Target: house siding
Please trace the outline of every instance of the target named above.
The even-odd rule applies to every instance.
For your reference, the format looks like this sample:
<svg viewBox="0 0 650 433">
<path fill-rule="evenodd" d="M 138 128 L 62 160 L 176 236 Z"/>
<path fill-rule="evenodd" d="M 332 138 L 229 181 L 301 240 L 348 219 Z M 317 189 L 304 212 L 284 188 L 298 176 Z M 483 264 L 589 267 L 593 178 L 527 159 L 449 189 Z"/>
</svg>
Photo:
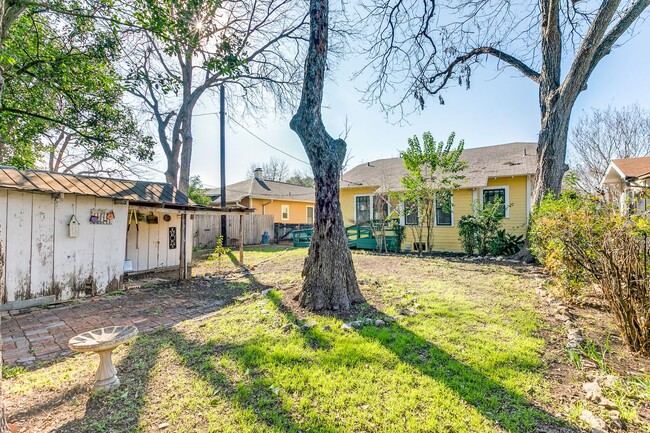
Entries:
<svg viewBox="0 0 650 433">
<path fill-rule="evenodd" d="M 272 215 L 274 218 L 274 223 L 297 224 L 307 224 L 307 206 L 314 206 L 314 203 L 272 199 L 259 199 L 253 198 L 251 201 L 252 206 L 256 215 Z M 282 205 L 289 205 L 289 218 L 285 220 L 282 219 Z"/>
<path fill-rule="evenodd" d="M 462 252 L 462 248 L 458 234 L 458 222 L 463 215 L 468 215 L 473 212 L 472 207 L 473 200 L 481 200 L 483 188 L 476 188 L 475 190 L 467 189 L 461 189 L 453 191 L 453 226 L 433 227 L 433 247 L 434 251 L 457 252 Z M 527 206 L 529 202 L 526 197 L 527 191 L 527 176 L 518 176 L 507 178 L 490 178 L 487 183 L 487 188 L 500 186 L 507 187 L 509 204 L 508 217 L 503 220 L 503 228 L 510 233 L 520 235 L 525 234 L 527 221 Z M 354 224 L 355 195 L 374 194 L 377 188 L 343 188 L 340 195 L 341 205 L 345 226 Z M 413 249 L 413 242 L 418 242 L 416 233 L 411 226 L 405 226 L 405 238 L 401 248 L 408 249 Z M 426 228 L 423 233 L 423 242 L 426 242 Z"/>
</svg>

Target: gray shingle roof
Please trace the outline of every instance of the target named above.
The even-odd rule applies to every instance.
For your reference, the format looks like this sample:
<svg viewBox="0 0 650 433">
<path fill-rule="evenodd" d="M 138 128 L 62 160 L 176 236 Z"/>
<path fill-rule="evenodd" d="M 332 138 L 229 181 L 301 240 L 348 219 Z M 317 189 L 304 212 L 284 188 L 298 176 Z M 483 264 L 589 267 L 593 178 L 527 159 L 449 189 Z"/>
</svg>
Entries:
<svg viewBox="0 0 650 433">
<path fill-rule="evenodd" d="M 314 188 L 307 187 L 280 182 L 253 178 L 226 186 L 226 198 L 228 202 L 239 201 L 247 197 L 258 198 L 275 199 L 299 201 L 315 201 L 315 192 Z M 206 191 L 206 195 L 213 197 L 219 197 L 221 190 L 218 188 Z M 217 198 L 213 203 L 218 202 Z"/>
<path fill-rule="evenodd" d="M 535 174 L 537 159 L 536 153 L 537 143 L 523 142 L 511 143 L 463 150 L 461 159 L 467 161 L 467 168 L 462 173 L 465 177 L 460 188 L 474 188 L 486 186 L 488 178 L 518 176 Z M 340 188 L 378 187 L 382 190 L 398 191 L 402 189 L 401 178 L 408 173 L 401 158 L 382 159 L 359 165 L 343 174 Z"/>
<path fill-rule="evenodd" d="M 187 196 L 178 191 L 175 187 L 168 183 L 128 180 L 120 180 L 107 178 L 67 174 L 38 170 L 19 170 L 14 167 L 0 166 L 0 188 L 28 191 L 75 194 L 127 200 L 131 202 L 150 203 L 178 206 L 194 206 Z"/>
</svg>

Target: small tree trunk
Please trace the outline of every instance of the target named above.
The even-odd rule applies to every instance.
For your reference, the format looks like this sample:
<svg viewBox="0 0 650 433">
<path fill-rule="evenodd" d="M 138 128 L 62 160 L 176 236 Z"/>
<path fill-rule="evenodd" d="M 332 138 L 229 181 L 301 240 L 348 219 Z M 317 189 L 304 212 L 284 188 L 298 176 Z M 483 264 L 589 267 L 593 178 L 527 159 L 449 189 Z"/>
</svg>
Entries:
<svg viewBox="0 0 650 433">
<path fill-rule="evenodd" d="M 299 137 L 309 158 L 314 176 L 316 194 L 314 227 L 308 256 L 305 261 L 303 272 L 304 281 L 299 297 L 301 306 L 313 310 L 329 309 L 336 310 L 348 309 L 354 303 L 363 302 L 363 297 L 359 289 L 346 235 L 340 206 L 339 191 L 340 174 L 346 151 L 346 143 L 340 139 L 333 139 L 327 132 L 322 122 L 321 110 L 328 45 L 328 0 L 310 0 L 310 40 L 305 66 L 304 81 L 300 106 L 289 124 Z"/>
</svg>

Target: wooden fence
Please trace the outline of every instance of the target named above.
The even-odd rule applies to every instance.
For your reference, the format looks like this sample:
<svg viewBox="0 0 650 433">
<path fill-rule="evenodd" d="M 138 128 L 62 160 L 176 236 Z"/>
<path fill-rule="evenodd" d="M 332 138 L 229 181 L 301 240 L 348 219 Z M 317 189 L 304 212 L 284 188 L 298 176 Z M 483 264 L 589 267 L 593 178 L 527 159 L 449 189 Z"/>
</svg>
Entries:
<svg viewBox="0 0 650 433">
<path fill-rule="evenodd" d="M 215 214 L 206 215 L 198 214 L 194 216 L 193 227 L 193 246 L 197 248 L 215 248 L 217 239 L 221 234 L 221 215 Z M 274 224 L 272 215 L 243 215 L 243 233 L 244 245 L 261 244 L 263 232 L 267 232 L 270 237 L 269 242 L 273 242 L 274 236 Z M 240 214 L 226 214 L 227 228 L 228 245 L 234 245 L 238 242 L 240 235 Z"/>
</svg>

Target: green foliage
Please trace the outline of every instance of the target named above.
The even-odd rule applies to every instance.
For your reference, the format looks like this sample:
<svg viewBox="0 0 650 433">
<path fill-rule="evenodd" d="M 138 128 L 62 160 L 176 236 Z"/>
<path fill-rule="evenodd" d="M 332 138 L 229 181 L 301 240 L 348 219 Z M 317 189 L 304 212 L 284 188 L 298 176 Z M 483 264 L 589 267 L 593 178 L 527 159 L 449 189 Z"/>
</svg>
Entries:
<svg viewBox="0 0 650 433">
<path fill-rule="evenodd" d="M 56 136 L 62 132 L 75 136 L 68 147 L 77 146 L 83 148 L 83 156 L 98 161 L 113 155 L 118 165 L 132 160 L 149 161 L 153 154 L 153 141 L 141 133 L 132 112 L 123 104 L 123 90 L 113 64 L 119 58 L 119 40 L 110 28 L 102 28 L 93 20 L 57 15 L 29 8 L 13 24 L 2 48 L 0 56 L 5 84 L 0 112 L 0 134 L 3 144 L 0 154 L 0 162 L 22 168 L 32 168 L 50 150 L 47 140 L 48 135 Z"/>
<path fill-rule="evenodd" d="M 473 214 L 461 216 L 458 223 L 459 237 L 464 251 L 468 254 L 474 254 L 475 251 L 480 255 L 510 255 L 516 253 L 520 249 L 523 244 L 523 236 L 518 236 L 507 233 L 501 226 L 504 217 L 499 208 L 503 206 L 502 200 L 498 199 L 494 202 L 486 202 L 482 204 L 477 203 L 473 204 Z"/>
<path fill-rule="evenodd" d="M 204 187 L 199 175 L 190 177 L 190 183 L 188 191 L 188 197 L 198 205 L 207 206 L 211 203 L 211 199 L 204 192 Z"/>
<path fill-rule="evenodd" d="M 136 23 L 148 29 L 162 42 L 165 54 L 173 58 L 191 56 L 195 53 L 201 53 L 203 63 L 201 67 L 206 73 L 228 76 L 236 76 L 248 70 L 243 55 L 246 41 L 238 34 L 223 28 L 223 24 L 214 18 L 226 13 L 222 0 L 135 0 L 135 13 Z M 154 87 L 164 93 L 178 93 L 182 85 L 183 77 L 167 69 L 167 74 L 156 74 Z M 148 76 L 131 76 L 133 80 L 153 79 Z"/>
<path fill-rule="evenodd" d="M 495 236 L 490 239 L 489 248 L 489 253 L 493 255 L 512 255 L 518 252 L 522 247 L 524 243 L 524 236 L 507 233 L 505 229 L 498 229 Z"/>
<path fill-rule="evenodd" d="M 650 353 L 650 328 L 648 320 L 650 316 L 650 306 L 647 301 L 650 290 L 650 280 L 648 276 L 648 237 L 650 225 L 647 214 L 624 216 L 613 206 L 600 202 L 597 197 L 578 194 L 575 189 L 567 189 L 556 199 L 550 193 L 534 211 L 530 232 L 531 250 L 552 274 L 559 280 L 567 295 L 573 298 L 580 295 L 580 290 L 587 282 L 598 285 L 609 305 L 622 336 L 629 348 L 634 352 Z"/>
<path fill-rule="evenodd" d="M 585 270 L 572 256 L 567 250 L 562 233 L 569 230 L 576 234 L 586 229 L 587 224 L 602 222 L 602 218 L 592 221 L 589 215 L 597 213 L 596 208 L 597 202 L 591 197 L 579 194 L 569 184 L 569 188 L 564 191 L 557 200 L 550 193 L 534 210 L 531 218 L 530 233 L 531 251 L 553 276 L 557 278 L 560 287 L 568 298 L 575 299 L 580 296 L 587 282 Z M 583 248 L 589 248 L 579 236 L 574 239 L 581 243 Z M 571 226 L 569 227 L 565 217 L 571 215 Z M 590 212 L 584 212 L 587 208 Z"/>
<path fill-rule="evenodd" d="M 217 262 L 217 266 L 219 271 L 221 271 L 223 263 L 223 258 L 231 252 L 231 249 L 223 245 L 224 237 L 220 235 L 217 239 L 215 248 L 208 258 L 208 262 Z"/>
<path fill-rule="evenodd" d="M 406 150 L 399 152 L 408 174 L 400 180 L 404 189 L 399 198 L 403 202 L 407 201 L 416 205 L 420 216 L 420 226 L 412 226 L 416 232 L 415 236 L 421 243 L 426 231 L 427 249 L 431 251 L 433 244 L 432 230 L 435 220 L 435 199 L 449 203 L 453 190 L 459 187 L 465 176 L 461 173 L 466 167 L 466 162 L 460 159 L 464 148 L 464 139 L 455 145 L 455 133 L 450 134 L 446 142 L 436 142 L 430 132 L 424 132 L 422 142 L 415 136 L 408 139 L 408 145 Z"/>
</svg>

